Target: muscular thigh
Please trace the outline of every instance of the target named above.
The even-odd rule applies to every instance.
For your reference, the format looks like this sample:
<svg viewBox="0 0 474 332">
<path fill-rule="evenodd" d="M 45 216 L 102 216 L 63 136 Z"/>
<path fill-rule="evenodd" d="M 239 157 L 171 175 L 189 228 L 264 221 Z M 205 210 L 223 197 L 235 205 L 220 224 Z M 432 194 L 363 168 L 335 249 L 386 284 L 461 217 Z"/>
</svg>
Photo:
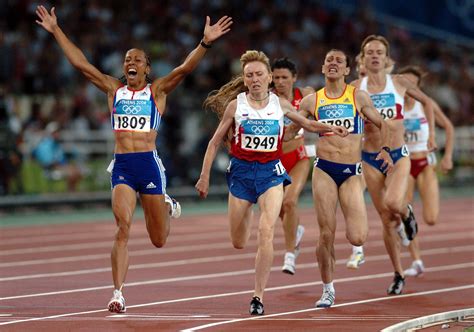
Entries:
<svg viewBox="0 0 474 332">
<path fill-rule="evenodd" d="M 331 229 L 335 229 L 335 217 L 338 199 L 338 189 L 336 184 L 332 178 L 326 173 L 317 167 L 313 167 L 312 185 L 314 205 L 316 210 L 319 226 L 330 225 Z"/>
<path fill-rule="evenodd" d="M 279 184 L 281 185 L 275 186 L 270 188 L 258 198 L 258 203 L 261 213 L 266 216 L 269 221 L 275 221 L 278 217 L 281 207 L 283 199 L 283 184 Z"/>
<path fill-rule="evenodd" d="M 152 223 L 156 226 L 165 226 L 167 222 L 167 216 L 169 213 L 169 209 L 164 199 L 164 195 L 159 195 L 141 194 L 140 197 L 142 206 L 144 211 L 145 219 L 148 224 Z"/>
<path fill-rule="evenodd" d="M 285 197 L 293 197 L 298 198 L 305 185 L 307 180 L 310 167 L 310 163 L 308 159 L 304 159 L 299 161 L 298 161 L 289 174 L 291 178 L 292 182 L 290 185 L 286 186 L 284 190 L 285 192 Z"/>
<path fill-rule="evenodd" d="M 351 234 L 353 230 L 367 231 L 367 214 L 363 191 L 362 176 L 352 176 L 345 181 L 339 188 L 339 200 L 346 222 L 347 228 Z"/>
<path fill-rule="evenodd" d="M 416 182 L 417 186 L 422 202 L 425 219 L 429 219 L 429 221 L 435 222 L 438 216 L 439 208 L 439 186 L 437 177 L 434 166 L 430 165 L 424 168 L 424 169 L 419 175 Z"/>
<path fill-rule="evenodd" d="M 240 225 L 249 214 L 251 208 L 253 204 L 246 200 L 237 197 L 229 193 L 228 204 L 228 215 L 231 226 L 236 225 Z"/>
<path fill-rule="evenodd" d="M 408 181 L 410 174 L 410 158 L 404 157 L 397 161 L 392 170 L 387 174 L 386 185 L 386 192 L 385 194 L 387 198 L 397 201 L 401 205 L 405 198 L 407 191 L 408 185 Z"/>
<path fill-rule="evenodd" d="M 380 215 L 385 208 L 384 204 L 383 199 L 385 192 L 385 176 L 379 171 L 370 165 L 363 161 L 363 174 L 366 184 L 368 190 L 372 201 Z"/>
</svg>

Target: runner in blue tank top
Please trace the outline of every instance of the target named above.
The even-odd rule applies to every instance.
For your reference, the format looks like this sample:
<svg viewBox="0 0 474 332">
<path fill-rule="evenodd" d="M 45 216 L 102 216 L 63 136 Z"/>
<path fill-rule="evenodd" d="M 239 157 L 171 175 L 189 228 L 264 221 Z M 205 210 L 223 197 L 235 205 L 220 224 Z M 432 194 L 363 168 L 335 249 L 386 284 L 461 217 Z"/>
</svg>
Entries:
<svg viewBox="0 0 474 332">
<path fill-rule="evenodd" d="M 182 64 L 167 75 L 148 83 L 151 65 L 144 50 L 133 48 L 126 52 L 123 64 L 126 86 L 118 79 L 102 73 L 96 67 L 89 63 L 82 51 L 69 40 L 58 25 L 54 6 L 50 12 L 43 6 L 38 6 L 36 12 L 39 18 L 36 22 L 53 35 L 70 63 L 81 72 L 102 91 L 106 93 L 111 116 L 111 121 L 115 136 L 115 153 L 114 164 L 110 166 L 112 187 L 112 207 L 117 227 L 114 244 L 111 255 L 113 280 L 115 289 L 112 298 L 108 304 L 109 311 L 119 313 L 126 310 L 122 289 L 129 265 L 129 258 L 127 246 L 133 214 L 136 206 L 136 196 L 138 191 L 144 212 L 147 230 L 151 241 L 156 247 L 162 247 L 165 243 L 170 230 L 170 217 L 179 217 L 181 206 L 166 194 L 166 180 L 162 163 L 157 154 L 155 144 L 161 117 L 165 110 L 167 95 L 198 65 L 213 41 L 229 31 L 233 20 L 225 15 L 215 25 L 210 25 L 210 17 L 206 18 L 203 38 L 198 45 L 187 57 Z"/>
</svg>

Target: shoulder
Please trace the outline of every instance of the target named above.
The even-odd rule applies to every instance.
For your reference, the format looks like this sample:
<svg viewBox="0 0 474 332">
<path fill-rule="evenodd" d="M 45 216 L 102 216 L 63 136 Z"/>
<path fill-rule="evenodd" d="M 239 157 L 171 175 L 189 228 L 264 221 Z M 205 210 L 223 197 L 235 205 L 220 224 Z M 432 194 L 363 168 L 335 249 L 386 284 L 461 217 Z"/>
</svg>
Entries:
<svg viewBox="0 0 474 332">
<path fill-rule="evenodd" d="M 315 92 L 314 88 L 309 86 L 307 86 L 299 89 L 301 93 L 302 96 L 304 97 L 310 94 Z"/>
<path fill-rule="evenodd" d="M 349 84 L 357 88 L 359 88 L 361 83 L 361 79 L 358 79 L 354 80 L 351 82 Z"/>
</svg>

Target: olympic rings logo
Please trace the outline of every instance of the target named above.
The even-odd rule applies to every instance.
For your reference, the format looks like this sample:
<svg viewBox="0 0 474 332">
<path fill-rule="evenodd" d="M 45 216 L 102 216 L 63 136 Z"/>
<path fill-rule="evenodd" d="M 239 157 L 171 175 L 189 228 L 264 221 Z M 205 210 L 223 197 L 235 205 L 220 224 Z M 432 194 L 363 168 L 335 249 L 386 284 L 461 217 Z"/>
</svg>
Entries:
<svg viewBox="0 0 474 332">
<path fill-rule="evenodd" d="M 375 99 L 377 100 L 373 100 L 373 103 L 376 108 L 381 108 L 385 106 L 386 104 L 386 100 L 384 99 Z"/>
<path fill-rule="evenodd" d="M 124 105 L 122 109 L 127 114 L 133 114 L 133 115 L 137 114 L 141 111 L 141 107 L 140 106 L 132 105 Z"/>
<path fill-rule="evenodd" d="M 326 110 L 326 115 L 331 118 L 336 118 L 340 117 L 343 113 L 343 111 L 341 110 L 337 110 L 329 109 L 331 110 Z"/>
<path fill-rule="evenodd" d="M 259 135 L 265 135 L 269 133 L 270 129 L 270 127 L 268 126 L 259 126 L 253 125 L 255 126 L 251 126 L 251 131 L 256 134 Z"/>
</svg>

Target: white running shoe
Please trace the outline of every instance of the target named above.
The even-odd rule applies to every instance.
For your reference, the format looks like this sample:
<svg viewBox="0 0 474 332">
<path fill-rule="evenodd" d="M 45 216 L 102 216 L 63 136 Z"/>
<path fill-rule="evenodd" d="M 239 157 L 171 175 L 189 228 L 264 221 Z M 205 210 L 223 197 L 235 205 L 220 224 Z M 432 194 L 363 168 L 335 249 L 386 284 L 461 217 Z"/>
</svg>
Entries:
<svg viewBox="0 0 474 332">
<path fill-rule="evenodd" d="M 295 248 L 294 252 L 295 256 L 295 258 L 299 256 L 300 251 L 300 247 L 301 241 L 305 231 L 305 227 L 301 225 L 298 225 L 296 235 Z"/>
<path fill-rule="evenodd" d="M 404 273 L 405 276 L 417 277 L 423 274 L 425 269 L 422 261 L 420 260 L 416 260 L 412 263 L 411 267 L 405 270 Z"/>
<path fill-rule="evenodd" d="M 108 304 L 108 309 L 110 312 L 117 313 L 122 313 L 126 312 L 125 300 L 120 290 L 114 290 L 113 295 L 111 299 Z"/>
<path fill-rule="evenodd" d="M 283 267 L 282 268 L 282 272 L 287 273 L 293 275 L 295 274 L 295 261 L 296 259 L 295 254 L 294 254 L 290 252 L 286 252 L 285 254 Z"/>
<path fill-rule="evenodd" d="M 410 241 L 407 236 L 403 222 L 402 222 L 397 229 L 398 236 L 400 237 L 401 242 L 403 246 L 408 247 L 410 243 Z"/>
<path fill-rule="evenodd" d="M 171 218 L 179 218 L 181 214 L 181 207 L 179 202 L 172 198 L 167 194 L 164 195 L 165 199 L 165 202 L 169 204 L 171 208 L 170 213 Z"/>
<path fill-rule="evenodd" d="M 315 304 L 316 307 L 328 308 L 330 307 L 334 304 L 335 300 L 335 291 L 325 290 L 324 290 L 322 295 L 320 299 Z"/>
<path fill-rule="evenodd" d="M 365 263 L 365 257 L 363 252 L 354 252 L 356 253 L 352 253 L 349 259 L 346 264 L 346 267 L 352 269 L 358 269 L 361 264 Z"/>
</svg>

